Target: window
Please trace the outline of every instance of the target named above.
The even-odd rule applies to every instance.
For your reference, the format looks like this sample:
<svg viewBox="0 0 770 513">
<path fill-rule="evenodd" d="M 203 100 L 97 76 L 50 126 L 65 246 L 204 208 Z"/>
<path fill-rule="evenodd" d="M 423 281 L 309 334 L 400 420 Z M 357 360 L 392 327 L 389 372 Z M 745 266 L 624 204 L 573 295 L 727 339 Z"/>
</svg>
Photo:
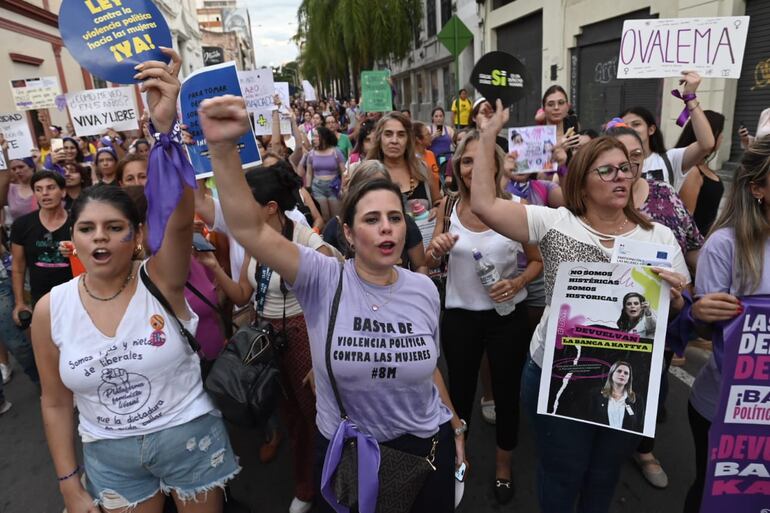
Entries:
<svg viewBox="0 0 770 513">
<path fill-rule="evenodd" d="M 425 87 L 423 73 L 421 72 L 415 72 L 415 76 L 417 88 L 417 98 L 418 108 L 424 101 Z"/>
<path fill-rule="evenodd" d="M 436 106 L 439 105 L 439 100 L 438 69 L 433 69 L 430 73 L 431 99 L 432 106 Z"/>
<path fill-rule="evenodd" d="M 403 99 L 403 103 L 406 108 L 409 108 L 412 102 L 411 78 L 407 77 L 403 81 L 403 93 L 402 97 Z"/>
<path fill-rule="evenodd" d="M 493 3 L 493 9 L 497 9 L 512 2 L 513 0 L 494 0 Z"/>
<path fill-rule="evenodd" d="M 452 16 L 452 0 L 441 0 L 441 10 L 440 15 L 441 19 L 441 23 L 442 29 Z"/>
<path fill-rule="evenodd" d="M 437 35 L 436 12 L 436 0 L 427 0 L 426 10 L 427 32 L 427 36 L 430 37 Z"/>
<path fill-rule="evenodd" d="M 92 78 L 93 86 L 95 89 L 106 88 L 108 87 L 108 83 L 102 79 L 97 77 L 91 74 Z"/>
</svg>

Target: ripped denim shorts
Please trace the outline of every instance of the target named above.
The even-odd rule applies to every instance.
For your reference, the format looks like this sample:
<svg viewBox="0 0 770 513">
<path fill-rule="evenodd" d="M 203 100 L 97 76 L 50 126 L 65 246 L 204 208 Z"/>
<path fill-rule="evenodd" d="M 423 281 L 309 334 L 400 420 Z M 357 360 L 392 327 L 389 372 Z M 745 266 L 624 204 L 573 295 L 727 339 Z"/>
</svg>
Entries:
<svg viewBox="0 0 770 513">
<path fill-rule="evenodd" d="M 175 492 L 181 500 L 192 500 L 200 493 L 216 488 L 221 488 L 241 470 L 234 454 L 222 419 L 214 414 L 208 413 L 181 425 L 165 429 L 154 433 L 118 439 L 107 439 L 83 444 L 84 461 L 87 489 L 97 503 L 107 509 L 130 508 L 154 496 L 159 490 L 165 493 Z"/>
</svg>

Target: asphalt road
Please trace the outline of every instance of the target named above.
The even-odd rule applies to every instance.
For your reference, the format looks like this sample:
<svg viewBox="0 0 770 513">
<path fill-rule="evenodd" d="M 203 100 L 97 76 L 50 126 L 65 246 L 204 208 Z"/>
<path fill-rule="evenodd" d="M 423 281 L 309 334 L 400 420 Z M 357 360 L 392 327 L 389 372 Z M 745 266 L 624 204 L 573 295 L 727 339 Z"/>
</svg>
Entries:
<svg viewBox="0 0 770 513">
<path fill-rule="evenodd" d="M 63 507 L 43 431 L 36 390 L 17 366 L 14 378 L 5 388 L 6 396 L 15 406 L 0 419 L 0 513 L 61 513 Z M 667 402 L 668 420 L 658 426 L 655 454 L 660 460 L 669 476 L 670 484 L 666 490 L 658 490 L 648 485 L 632 462 L 625 464 L 611 509 L 611 513 L 677 513 L 681 511 L 686 491 L 694 476 L 693 449 L 687 419 L 688 380 L 705 360 L 705 351 L 689 348 L 686 367 L 674 371 L 680 376 L 669 375 L 671 386 Z M 535 483 L 535 457 L 531 434 L 523 414 L 520 446 L 514 451 L 514 480 L 517 493 L 515 499 L 506 506 L 496 505 L 492 489 L 494 474 L 494 427 L 484 423 L 477 407 L 467 448 L 470 464 L 464 497 L 457 511 L 461 513 L 508 512 L 536 512 Z M 258 450 L 263 435 L 258 432 L 233 428 L 231 437 L 244 469 L 232 485 L 233 494 L 250 507 L 252 513 L 286 513 L 292 498 L 291 474 L 288 442 L 281 443 L 276 461 L 265 465 L 259 463 Z"/>
</svg>

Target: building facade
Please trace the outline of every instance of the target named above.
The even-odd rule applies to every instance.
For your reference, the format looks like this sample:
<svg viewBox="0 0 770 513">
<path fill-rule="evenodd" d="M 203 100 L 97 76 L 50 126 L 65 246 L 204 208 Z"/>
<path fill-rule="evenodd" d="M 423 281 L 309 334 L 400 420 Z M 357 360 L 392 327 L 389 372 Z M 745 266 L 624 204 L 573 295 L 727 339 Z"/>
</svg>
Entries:
<svg viewBox="0 0 770 513">
<path fill-rule="evenodd" d="M 231 0 L 224 1 L 204 1 L 203 6 L 197 9 L 198 24 L 202 32 L 204 51 L 204 65 L 210 65 L 228 61 L 235 61 L 239 70 L 247 70 L 254 69 L 254 52 L 250 18 L 248 9 L 235 7 L 235 2 Z"/>
</svg>

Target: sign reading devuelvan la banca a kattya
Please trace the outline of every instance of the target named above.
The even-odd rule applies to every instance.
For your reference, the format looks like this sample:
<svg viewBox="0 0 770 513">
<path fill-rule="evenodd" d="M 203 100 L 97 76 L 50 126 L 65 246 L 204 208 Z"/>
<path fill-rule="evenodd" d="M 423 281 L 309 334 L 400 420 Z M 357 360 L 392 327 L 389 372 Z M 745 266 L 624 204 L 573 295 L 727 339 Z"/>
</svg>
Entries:
<svg viewBox="0 0 770 513">
<path fill-rule="evenodd" d="M 151 0 L 63 0 L 59 12 L 59 29 L 65 45 L 77 62 L 95 76 L 110 82 L 122 84 L 131 84 L 135 82 L 134 75 L 138 72 L 133 68 L 139 63 L 150 60 L 168 61 L 168 57 L 163 54 L 160 47 L 172 47 L 172 40 L 170 30 L 162 14 Z"/>
</svg>

